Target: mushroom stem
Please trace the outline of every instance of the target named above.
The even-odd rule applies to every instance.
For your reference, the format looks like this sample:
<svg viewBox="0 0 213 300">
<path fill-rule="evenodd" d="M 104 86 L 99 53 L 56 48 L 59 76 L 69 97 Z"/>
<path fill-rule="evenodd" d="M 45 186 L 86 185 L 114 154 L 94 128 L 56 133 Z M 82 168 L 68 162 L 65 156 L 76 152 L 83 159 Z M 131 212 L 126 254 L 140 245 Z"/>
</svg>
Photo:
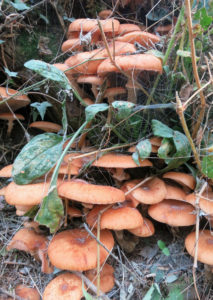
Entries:
<svg viewBox="0 0 213 300">
<path fill-rule="evenodd" d="M 10 137 L 13 127 L 13 121 L 15 120 L 8 120 L 8 125 L 7 132 L 7 136 Z"/>
</svg>

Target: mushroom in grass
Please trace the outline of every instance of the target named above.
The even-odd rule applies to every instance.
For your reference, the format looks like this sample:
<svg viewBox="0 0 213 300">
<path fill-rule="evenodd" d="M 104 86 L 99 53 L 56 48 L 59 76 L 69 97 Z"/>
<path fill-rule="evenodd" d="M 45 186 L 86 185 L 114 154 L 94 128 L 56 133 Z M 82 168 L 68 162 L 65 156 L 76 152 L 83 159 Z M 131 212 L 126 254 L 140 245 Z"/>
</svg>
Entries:
<svg viewBox="0 0 213 300">
<path fill-rule="evenodd" d="M 105 60 L 98 66 L 97 73 L 100 76 L 107 76 L 105 75 L 114 72 L 119 73 L 123 72 L 127 75 L 128 79 L 127 87 L 128 91 L 128 101 L 130 102 L 137 103 L 136 89 L 140 88 L 140 84 L 135 81 L 140 72 L 145 71 L 151 71 L 155 72 L 162 73 L 162 64 L 161 60 L 153 55 L 149 54 L 135 54 L 123 56 L 119 55 L 114 57 L 115 64 L 112 64 L 109 58 Z M 128 88 L 128 86 L 131 87 L 132 88 Z"/>
<path fill-rule="evenodd" d="M 191 175 L 186 173 L 180 172 L 168 172 L 164 174 L 163 173 L 163 178 L 172 180 L 178 183 L 183 186 L 187 187 L 192 190 L 194 190 L 196 185 L 196 181 L 194 177 Z"/>
<path fill-rule="evenodd" d="M 131 32 L 137 32 L 137 31 L 141 32 L 141 28 L 137 25 L 133 24 L 129 23 L 131 24 L 125 23 L 127 24 L 120 24 L 118 35 L 122 36 Z"/>
<path fill-rule="evenodd" d="M 159 222 L 167 224 L 171 226 L 177 227 L 184 226 L 190 226 L 195 224 L 196 222 L 196 216 L 194 212 L 194 208 L 191 204 L 183 202 L 183 201 L 174 200 L 166 199 L 168 200 L 163 200 L 162 202 L 149 206 L 148 210 L 148 214 L 155 220 Z"/>
<path fill-rule="evenodd" d="M 124 202 L 125 198 L 124 192 L 114 187 L 109 186 L 97 185 L 91 184 L 85 181 L 81 180 L 72 180 L 70 181 L 66 181 L 61 184 L 58 189 L 58 192 L 59 196 L 72 200 L 91 204 L 111 204 L 119 202 Z"/>
<path fill-rule="evenodd" d="M 25 118 L 21 114 L 5 113 L 1 113 L 0 116 L 0 120 L 8 121 L 7 134 L 8 138 L 10 136 L 13 128 L 14 122 L 15 121 L 20 120 L 24 120 Z"/>
<path fill-rule="evenodd" d="M 136 42 L 140 44 L 142 46 L 146 48 L 153 47 L 153 45 L 160 42 L 160 40 L 159 36 L 143 31 L 133 31 L 116 38 L 117 41 L 126 42 L 134 44 Z"/>
<path fill-rule="evenodd" d="M 114 286 L 114 280 L 115 282 L 114 273 L 114 268 L 110 265 L 106 263 L 100 268 L 100 288 L 101 292 L 106 293 L 108 293 Z M 93 269 L 85 272 L 85 276 L 96 286 L 97 286 L 97 269 Z"/>
<path fill-rule="evenodd" d="M 15 295 L 19 297 L 21 297 L 21 299 L 26 300 L 40 300 L 40 296 L 36 288 L 31 288 L 25 285 L 21 284 L 15 287 Z"/>
<path fill-rule="evenodd" d="M 94 238 L 90 236 L 86 230 L 82 229 L 71 229 L 56 234 L 51 241 L 48 248 L 48 255 L 51 262 L 54 266 L 60 269 L 78 271 L 86 271 L 97 267 L 97 242 Z M 112 235 L 110 231 L 106 230 L 100 230 L 100 241 L 110 252 L 114 245 L 114 240 Z M 101 245 L 100 248 L 100 264 L 103 264 L 109 254 Z M 94 231 L 93 231 L 94 235 L 98 234 Z"/>
<path fill-rule="evenodd" d="M 51 280 L 45 288 L 43 295 L 43 300 L 79 300 L 83 297 L 82 286 L 82 281 L 79 277 L 74 274 L 68 273 L 63 273 Z"/>
<path fill-rule="evenodd" d="M 153 204 L 161 202 L 165 197 L 167 192 L 165 183 L 160 179 L 156 177 L 147 181 L 141 186 L 137 188 L 136 188 L 130 193 L 133 198 L 141 203 L 146 204 Z M 133 180 L 125 183 L 125 188 L 126 186 L 127 190 L 131 189 L 135 186 L 141 182 L 138 180 Z"/>
<path fill-rule="evenodd" d="M 129 231 L 133 234 L 139 237 L 149 237 L 153 235 L 154 235 L 155 231 L 155 229 L 153 223 L 152 224 L 151 220 L 147 219 L 148 218 L 143 217 L 143 225 L 139 227 L 132 229 L 127 230 Z"/>
<path fill-rule="evenodd" d="M 128 174 L 124 172 L 124 169 L 132 168 L 145 167 L 151 167 L 152 165 L 151 161 L 150 161 L 146 159 L 144 160 L 140 160 L 140 165 L 137 165 L 133 159 L 132 156 L 124 154 L 112 152 L 103 155 L 95 160 L 92 164 L 92 166 L 105 168 L 109 169 L 109 170 L 112 175 L 116 180 L 121 181 L 129 179 L 129 175 Z"/>
<path fill-rule="evenodd" d="M 30 253 L 33 256 L 38 260 L 41 260 L 42 266 L 41 268 L 42 272 L 47 273 L 51 273 L 52 269 L 49 265 L 47 258 L 47 249 L 48 241 L 46 237 L 42 235 L 36 233 L 34 230 L 26 228 L 22 228 L 14 235 L 12 239 L 9 243 L 7 247 L 7 250 L 16 249 Z"/>
<path fill-rule="evenodd" d="M 46 121 L 38 121 L 31 123 L 29 126 L 29 128 L 34 128 L 39 129 L 46 132 L 54 132 L 52 133 L 57 132 L 55 133 L 59 132 L 62 128 L 62 126 L 58 124 Z"/>
<path fill-rule="evenodd" d="M 6 99 L 7 98 L 12 98 L 8 100 L 7 103 L 0 104 L 0 113 L 10 112 L 8 105 L 13 110 L 11 111 L 15 111 L 30 104 L 30 100 L 27 95 L 20 95 L 12 97 L 11 97 L 14 93 L 15 95 L 18 91 L 16 90 L 3 87 L 0 87 L 0 103 Z"/>
<path fill-rule="evenodd" d="M 100 39 L 100 31 L 98 27 L 97 20 L 95 19 L 90 19 L 80 18 L 82 19 L 77 19 L 72 22 L 69 26 L 67 35 L 68 39 L 79 38 L 84 39 L 86 45 L 86 41 L 88 41 L 90 44 L 91 42 L 91 41 L 95 43 L 96 42 Z"/>
</svg>

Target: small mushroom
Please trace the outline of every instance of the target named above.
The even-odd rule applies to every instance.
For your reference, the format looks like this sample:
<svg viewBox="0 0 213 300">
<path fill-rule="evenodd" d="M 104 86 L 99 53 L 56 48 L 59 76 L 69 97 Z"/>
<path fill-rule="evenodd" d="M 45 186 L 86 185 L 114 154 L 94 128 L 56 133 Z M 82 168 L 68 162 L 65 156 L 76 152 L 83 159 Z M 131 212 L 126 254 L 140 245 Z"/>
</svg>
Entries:
<svg viewBox="0 0 213 300">
<path fill-rule="evenodd" d="M 15 295 L 19 297 L 21 297 L 21 299 L 26 300 L 40 300 L 40 296 L 36 288 L 31 288 L 25 285 L 21 284 L 15 287 Z"/>
<path fill-rule="evenodd" d="M 0 115 L 0 119 L 3 120 L 8 121 L 7 136 L 9 137 L 11 134 L 13 128 L 14 122 L 14 121 L 18 120 L 22 120 L 26 119 L 20 114 L 16 114 L 16 115 L 12 113 L 1 113 Z"/>
<path fill-rule="evenodd" d="M 62 126 L 58 124 L 50 122 L 44 121 L 38 121 L 31 123 L 29 126 L 29 128 L 34 128 L 42 130 L 46 132 L 56 132 L 56 133 L 60 131 L 62 128 Z"/>
</svg>

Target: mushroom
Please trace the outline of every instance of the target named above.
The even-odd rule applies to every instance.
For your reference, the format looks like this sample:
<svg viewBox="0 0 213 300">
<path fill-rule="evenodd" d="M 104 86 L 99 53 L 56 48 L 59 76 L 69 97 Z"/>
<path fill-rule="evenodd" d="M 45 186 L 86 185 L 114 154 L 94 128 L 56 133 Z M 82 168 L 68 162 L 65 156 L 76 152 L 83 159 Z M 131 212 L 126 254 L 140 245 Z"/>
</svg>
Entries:
<svg viewBox="0 0 213 300">
<path fill-rule="evenodd" d="M 159 203 L 151 205 L 148 209 L 148 213 L 153 219 L 158 221 L 162 223 L 165 223 L 171 226 L 177 227 L 182 226 L 190 226 L 195 224 L 196 222 L 196 216 L 194 213 L 194 207 L 190 204 L 180 201 L 167 199 Z"/>
<path fill-rule="evenodd" d="M 106 263 L 101 267 L 100 272 L 100 290 L 104 293 L 108 293 L 114 286 L 115 279 L 114 278 L 114 268 L 110 265 Z M 93 269 L 85 272 L 85 276 L 96 286 L 97 286 L 97 269 Z"/>
<path fill-rule="evenodd" d="M 99 76 L 91 75 L 82 75 L 78 77 L 77 82 L 80 84 L 91 84 L 92 88 L 91 89 L 95 98 L 97 97 L 98 93 L 98 87 L 102 85 L 104 81 L 103 78 L 97 77 Z M 92 104 L 94 103 L 89 103 Z"/>
<path fill-rule="evenodd" d="M 0 115 L 0 119 L 3 120 L 8 121 L 7 136 L 9 137 L 11 134 L 13 128 L 14 122 L 14 121 L 18 120 L 22 120 L 26 119 L 20 114 L 16 114 L 16 115 L 12 113 L 1 113 Z"/>
<path fill-rule="evenodd" d="M 99 185 L 90 184 L 85 181 L 81 180 L 72 180 L 70 181 L 66 181 L 61 184 L 58 189 L 59 196 L 70 199 L 71 200 L 92 204 L 111 204 L 119 202 L 123 202 L 125 200 L 125 196 L 123 192 L 115 187 Z"/>
<path fill-rule="evenodd" d="M 136 228 L 130 229 L 128 231 L 137 236 L 142 237 L 149 237 L 153 235 L 154 235 L 155 231 L 155 229 L 153 223 L 152 224 L 151 220 L 147 219 L 148 218 L 143 217 L 143 225 L 140 225 L 142 226 Z"/>
<path fill-rule="evenodd" d="M 42 130 L 46 132 L 56 132 L 56 133 L 60 131 L 62 128 L 62 126 L 58 124 L 50 122 L 44 121 L 38 121 L 31 123 L 29 126 L 29 128 L 36 128 Z"/>
<path fill-rule="evenodd" d="M 26 228 L 22 228 L 14 235 L 12 239 L 9 243 L 7 247 L 8 252 L 12 249 L 16 249 L 30 253 L 33 256 L 38 260 L 41 260 L 42 264 L 42 272 L 47 273 L 51 273 L 53 269 L 49 266 L 47 258 L 47 245 L 48 241 L 46 237 L 42 235 L 38 234 L 33 230 Z"/>
<path fill-rule="evenodd" d="M 82 281 L 79 277 L 74 274 L 68 273 L 63 273 L 51 280 L 45 288 L 43 295 L 43 300 L 62 300 L 60 299 L 67 300 L 79 300 L 83 297 L 82 286 Z"/>
<path fill-rule="evenodd" d="M 196 183 L 195 179 L 192 175 L 181 172 L 168 172 L 164 174 L 163 173 L 163 178 L 169 179 L 179 183 L 179 184 L 183 186 L 187 186 L 189 189 L 194 190 L 196 185 Z"/>
<path fill-rule="evenodd" d="M 91 42 L 91 41 L 95 43 L 96 42 L 100 39 L 100 31 L 98 27 L 98 24 L 96 19 L 88 19 L 80 18 L 82 19 L 77 19 L 72 22 L 69 26 L 67 35 L 68 37 L 68 39 L 79 38 L 84 39 L 86 45 L 87 41 L 89 45 Z"/>
<path fill-rule="evenodd" d="M 9 178 L 12 177 L 12 171 L 13 165 L 11 164 L 9 165 L 8 165 L 4 167 L 0 170 L 0 177 L 5 177 Z"/>
<path fill-rule="evenodd" d="M 97 267 L 97 243 L 95 239 L 89 235 L 87 231 L 83 229 L 71 229 L 56 234 L 51 241 L 48 248 L 48 255 L 51 262 L 54 266 L 60 269 L 78 271 L 86 271 Z M 110 231 L 106 230 L 100 230 L 100 241 L 110 252 L 114 245 L 114 240 L 112 235 Z M 100 245 L 100 264 L 103 264 L 107 257 L 109 253 Z M 96 235 L 96 231 L 92 233 Z"/>
<path fill-rule="evenodd" d="M 179 188 L 180 187 L 173 186 L 166 184 L 166 191 L 167 191 L 164 199 L 172 199 L 174 200 L 185 201 L 186 195 L 186 194 L 183 189 Z"/>
<path fill-rule="evenodd" d="M 40 296 L 36 288 L 31 288 L 25 285 L 21 284 L 15 287 L 15 295 L 19 297 L 21 297 L 21 299 L 26 300 L 40 300 Z"/>
<path fill-rule="evenodd" d="M 141 28 L 137 25 L 133 24 L 129 23 L 131 24 L 125 23 L 127 24 L 120 24 L 118 35 L 121 36 L 122 36 L 131 32 L 137 32 L 137 31 L 141 32 Z"/>
<path fill-rule="evenodd" d="M 137 42 L 144 47 L 148 48 L 149 47 L 154 45 L 155 44 L 160 42 L 160 38 L 156 35 L 143 31 L 133 31 L 121 36 L 116 38 L 116 41 L 132 43 L 133 45 L 136 41 Z"/>
<path fill-rule="evenodd" d="M 61 49 L 62 52 L 75 51 L 82 51 L 83 49 L 83 45 L 81 43 L 81 39 L 79 38 L 71 38 L 73 39 L 69 39 L 64 42 L 63 43 Z"/>
<path fill-rule="evenodd" d="M 12 111 L 15 111 L 30 104 L 30 99 L 26 96 L 28 95 L 18 95 L 20 96 L 15 96 L 8 100 L 7 103 L 0 104 L 0 113 L 9 112 L 8 104 Z M 12 95 L 17 93 L 18 91 L 16 90 L 3 87 L 0 87 L 0 102 L 6 99 L 6 98 L 10 98 Z"/>
<path fill-rule="evenodd" d="M 104 20 L 110 17 L 113 13 L 113 11 L 108 9 L 104 10 L 103 10 L 99 12 L 98 16 L 99 16 L 101 20 Z"/>
</svg>

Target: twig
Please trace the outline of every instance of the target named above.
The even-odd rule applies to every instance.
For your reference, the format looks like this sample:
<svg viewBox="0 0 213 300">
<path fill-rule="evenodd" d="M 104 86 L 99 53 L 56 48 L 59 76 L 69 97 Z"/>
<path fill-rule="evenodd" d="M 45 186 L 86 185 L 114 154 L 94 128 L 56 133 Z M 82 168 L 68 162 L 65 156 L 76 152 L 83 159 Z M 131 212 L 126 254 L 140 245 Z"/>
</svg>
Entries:
<svg viewBox="0 0 213 300">
<path fill-rule="evenodd" d="M 154 176 L 150 176 L 152 177 L 149 177 L 143 180 L 132 188 L 125 193 L 125 196 L 132 192 L 133 191 L 138 188 L 145 183 L 153 178 L 154 178 Z"/>
<path fill-rule="evenodd" d="M 185 134 L 190 144 L 192 151 L 194 155 L 195 160 L 197 164 L 197 166 L 201 174 L 202 174 L 202 171 L 201 162 L 198 154 L 194 143 L 193 141 L 187 125 L 185 119 L 184 114 L 183 110 L 184 111 L 182 103 L 178 95 L 178 92 L 176 92 L 177 111 L 177 113 L 179 117 Z"/>
<path fill-rule="evenodd" d="M 192 62 L 193 72 L 198 89 L 201 89 L 201 85 L 197 68 L 196 59 L 196 54 L 194 40 L 192 25 L 191 9 L 191 5 L 190 0 L 187 0 L 185 1 L 186 5 L 186 10 L 188 26 L 189 36 L 190 43 L 191 49 L 191 56 Z M 202 89 L 199 93 L 200 95 L 200 100 L 201 110 L 196 123 L 193 130 L 192 135 L 193 140 L 196 136 L 204 117 L 205 113 L 206 100 Z"/>
</svg>

